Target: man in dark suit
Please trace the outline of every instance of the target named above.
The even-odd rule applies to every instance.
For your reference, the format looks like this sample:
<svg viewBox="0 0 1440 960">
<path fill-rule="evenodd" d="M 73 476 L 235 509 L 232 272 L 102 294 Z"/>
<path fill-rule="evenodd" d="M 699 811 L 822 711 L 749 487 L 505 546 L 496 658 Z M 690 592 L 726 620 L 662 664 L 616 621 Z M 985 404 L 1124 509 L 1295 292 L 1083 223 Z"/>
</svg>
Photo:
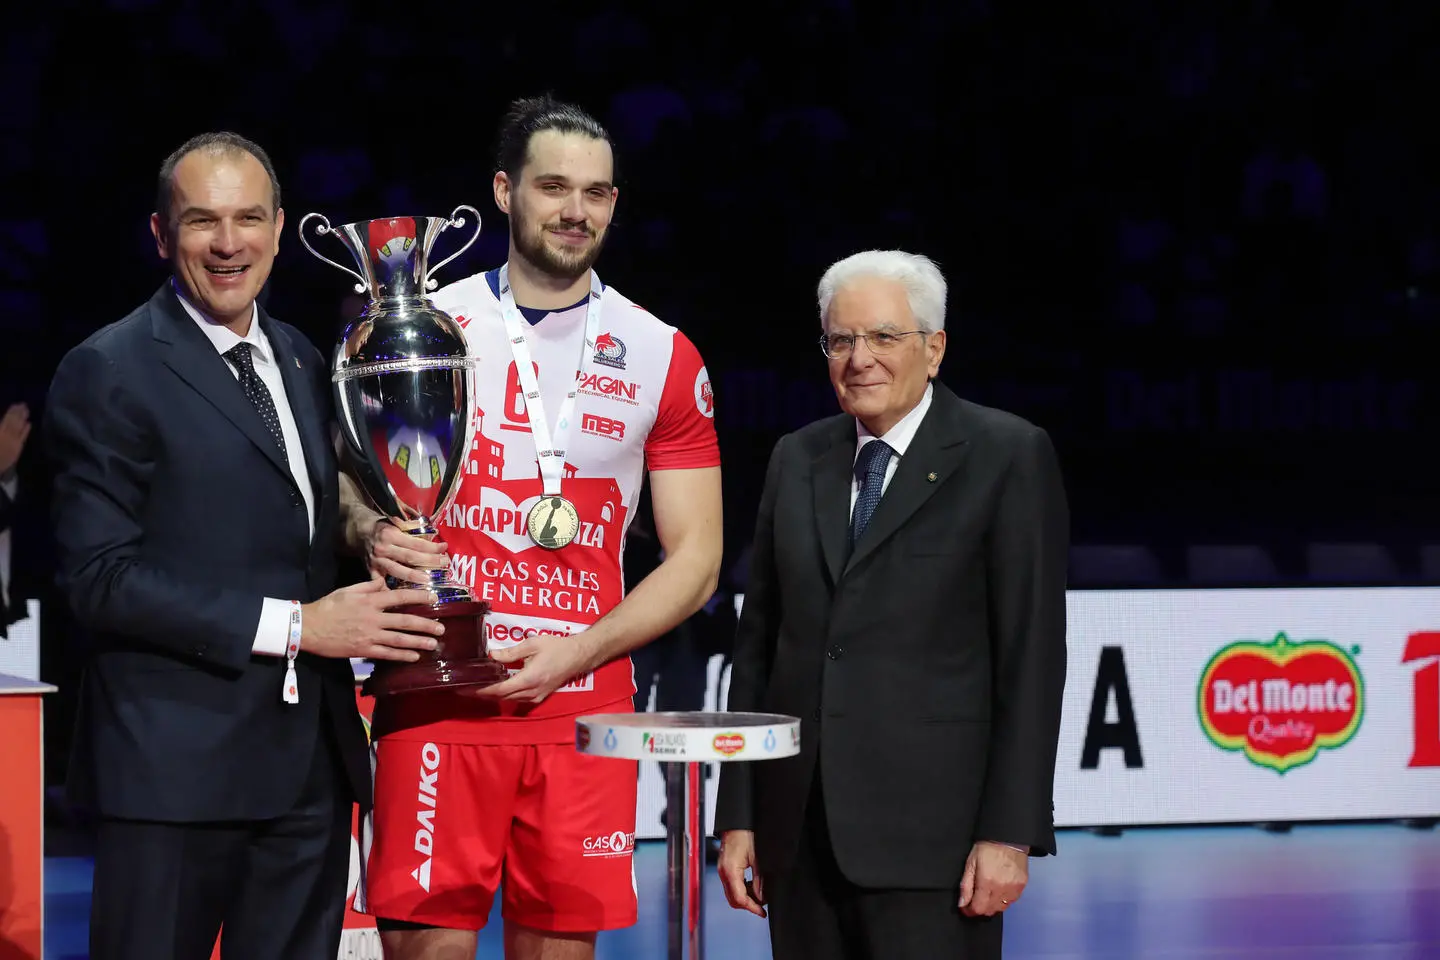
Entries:
<svg viewBox="0 0 1440 960">
<path fill-rule="evenodd" d="M 95 639 L 83 681 L 70 779 L 72 798 L 98 813 L 91 923 L 91 957 L 97 960 L 206 960 L 220 932 L 225 960 L 315 960 L 336 955 L 346 895 L 353 802 L 370 803 L 366 734 L 356 708 L 350 656 L 410 660 L 434 646 L 432 622 L 388 612 L 392 605 L 429 601 L 425 591 L 389 591 L 377 580 L 335 590 L 340 515 L 326 363 L 301 333 L 260 311 L 254 297 L 270 273 L 283 224 L 278 181 L 266 153 L 240 136 L 204 134 L 181 146 L 162 166 L 152 232 L 173 273 L 148 302 L 67 353 L 53 378 L 43 429 L 56 474 L 53 503 L 59 582 L 77 619 Z"/>
<path fill-rule="evenodd" d="M 964 401 L 935 380 L 945 349 L 945 281 L 929 259 L 897 251 L 871 251 L 835 263 L 820 282 L 821 342 L 843 413 L 783 437 L 772 454 L 756 527 L 749 580 L 737 635 L 728 708 L 800 716 L 802 753 L 793 759 L 723 766 L 715 820 L 723 842 L 719 870 L 731 905 L 769 918 L 775 959 L 1000 958 L 1003 911 L 1020 897 L 1028 876 L 1028 856 L 1054 853 L 1052 790 L 1066 665 L 1065 608 L 1068 507 L 1054 450 L 1045 432 L 1014 416 Z"/>
</svg>

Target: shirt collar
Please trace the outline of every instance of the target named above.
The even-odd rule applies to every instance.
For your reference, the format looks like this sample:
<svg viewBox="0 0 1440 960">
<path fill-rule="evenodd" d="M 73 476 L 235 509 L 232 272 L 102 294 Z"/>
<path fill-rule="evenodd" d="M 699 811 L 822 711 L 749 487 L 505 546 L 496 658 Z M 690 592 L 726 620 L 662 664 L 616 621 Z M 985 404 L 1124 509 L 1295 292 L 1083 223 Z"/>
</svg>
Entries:
<svg viewBox="0 0 1440 960">
<path fill-rule="evenodd" d="M 252 303 L 252 316 L 248 334 L 244 337 L 239 336 L 226 326 L 209 319 L 185 297 L 178 285 L 172 282 L 176 295 L 185 311 L 196 323 L 221 356 L 241 342 L 251 343 L 253 357 L 257 362 L 275 363 L 269 341 L 260 326 L 258 315 L 258 303 Z"/>
<path fill-rule="evenodd" d="M 914 437 L 931 403 L 933 395 L 933 384 L 927 383 L 924 394 L 915 407 L 885 433 L 880 439 L 892 448 L 896 456 L 903 457 Z M 877 438 L 857 419 L 857 432 L 856 459 L 865 444 Z"/>
</svg>

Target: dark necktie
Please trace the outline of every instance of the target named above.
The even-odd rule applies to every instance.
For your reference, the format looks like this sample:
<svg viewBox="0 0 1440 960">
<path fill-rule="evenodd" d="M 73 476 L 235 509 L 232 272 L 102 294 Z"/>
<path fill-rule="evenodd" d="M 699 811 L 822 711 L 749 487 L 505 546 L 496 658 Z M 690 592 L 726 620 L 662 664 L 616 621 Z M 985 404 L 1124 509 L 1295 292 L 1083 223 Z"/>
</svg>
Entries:
<svg viewBox="0 0 1440 960">
<path fill-rule="evenodd" d="M 860 485 L 851 520 L 850 535 L 850 544 L 852 548 L 859 540 L 880 502 L 885 476 L 893 451 L 887 444 L 877 439 L 869 442 L 861 450 L 857 458 L 854 469 Z"/>
<path fill-rule="evenodd" d="M 241 342 L 224 354 L 237 370 L 239 382 L 246 396 L 255 407 L 265 425 L 276 441 L 283 458 L 289 457 L 272 395 L 256 372 L 254 366 L 250 342 Z"/>
</svg>

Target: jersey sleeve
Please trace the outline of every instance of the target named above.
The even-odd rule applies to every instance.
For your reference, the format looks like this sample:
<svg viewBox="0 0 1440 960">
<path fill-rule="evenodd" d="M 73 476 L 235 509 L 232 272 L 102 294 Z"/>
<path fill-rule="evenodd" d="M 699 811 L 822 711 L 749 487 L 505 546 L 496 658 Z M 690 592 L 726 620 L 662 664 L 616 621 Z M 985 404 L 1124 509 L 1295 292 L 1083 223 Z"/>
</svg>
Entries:
<svg viewBox="0 0 1440 960">
<path fill-rule="evenodd" d="M 645 443 L 646 460 L 651 470 L 692 469 L 720 466 L 719 446 L 714 423 L 713 393 L 709 376 L 699 352 L 683 333 L 676 331 L 673 336 L 672 354 L 654 425 Z"/>
</svg>

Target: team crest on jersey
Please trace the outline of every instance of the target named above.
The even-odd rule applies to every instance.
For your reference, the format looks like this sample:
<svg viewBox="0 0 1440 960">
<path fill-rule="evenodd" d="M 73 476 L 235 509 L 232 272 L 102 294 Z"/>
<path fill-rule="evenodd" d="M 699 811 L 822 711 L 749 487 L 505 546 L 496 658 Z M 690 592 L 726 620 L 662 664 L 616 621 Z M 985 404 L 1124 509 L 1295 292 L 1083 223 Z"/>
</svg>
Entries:
<svg viewBox="0 0 1440 960">
<path fill-rule="evenodd" d="M 697 409 L 704 417 L 714 419 L 714 402 L 712 385 L 706 368 L 702 366 L 697 374 L 694 384 L 694 395 Z"/>
<path fill-rule="evenodd" d="M 625 369 L 626 346 L 621 339 L 608 332 L 600 335 L 596 338 L 593 362 L 621 370 Z"/>
</svg>

